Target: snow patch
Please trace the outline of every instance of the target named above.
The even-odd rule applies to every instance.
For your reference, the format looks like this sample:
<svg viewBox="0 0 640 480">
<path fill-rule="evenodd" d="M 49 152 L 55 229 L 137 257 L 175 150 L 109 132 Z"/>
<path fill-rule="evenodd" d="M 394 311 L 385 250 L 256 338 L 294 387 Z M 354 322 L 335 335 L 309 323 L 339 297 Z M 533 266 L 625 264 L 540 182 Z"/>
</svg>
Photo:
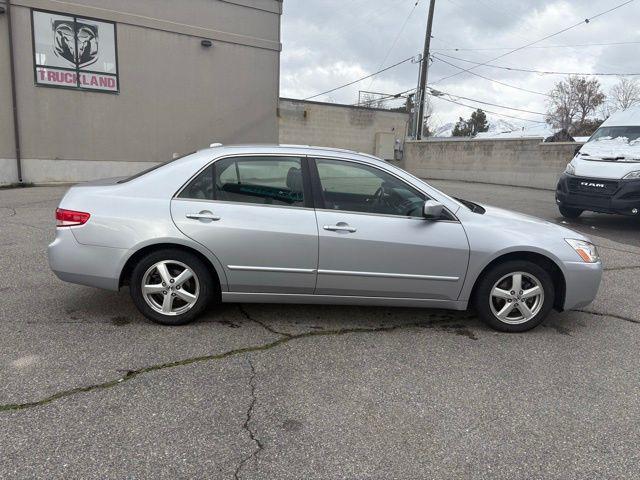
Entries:
<svg viewBox="0 0 640 480">
<path fill-rule="evenodd" d="M 580 153 L 587 156 L 605 159 L 618 159 L 618 161 L 635 161 L 640 160 L 640 139 L 629 142 L 628 138 L 624 137 L 613 138 L 609 137 L 602 137 L 598 139 L 587 143 L 581 148 Z"/>
</svg>

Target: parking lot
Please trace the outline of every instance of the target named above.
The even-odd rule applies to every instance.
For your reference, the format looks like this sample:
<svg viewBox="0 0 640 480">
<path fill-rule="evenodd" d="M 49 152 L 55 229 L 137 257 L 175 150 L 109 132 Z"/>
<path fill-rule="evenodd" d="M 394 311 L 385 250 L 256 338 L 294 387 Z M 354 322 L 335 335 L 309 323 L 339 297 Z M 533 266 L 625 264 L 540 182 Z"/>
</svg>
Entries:
<svg viewBox="0 0 640 480">
<path fill-rule="evenodd" d="M 597 300 L 584 310 L 553 314 L 544 325 L 526 334 L 503 334 L 488 329 L 470 313 L 412 309 L 260 305 L 224 305 L 193 325 L 175 328 L 153 325 L 136 312 L 127 291 L 109 292 L 62 283 L 49 271 L 45 249 L 54 236 L 53 212 L 66 187 L 38 187 L 0 190 L 0 292 L 2 300 L 0 311 L 0 453 L 0 478 L 476 478 L 637 478 L 640 459 L 640 354 L 640 219 L 588 214 L 566 225 L 590 235 L 600 249 L 606 272 Z M 452 195 L 508 208 L 560 222 L 552 191 L 444 181 L 432 183 Z"/>
</svg>

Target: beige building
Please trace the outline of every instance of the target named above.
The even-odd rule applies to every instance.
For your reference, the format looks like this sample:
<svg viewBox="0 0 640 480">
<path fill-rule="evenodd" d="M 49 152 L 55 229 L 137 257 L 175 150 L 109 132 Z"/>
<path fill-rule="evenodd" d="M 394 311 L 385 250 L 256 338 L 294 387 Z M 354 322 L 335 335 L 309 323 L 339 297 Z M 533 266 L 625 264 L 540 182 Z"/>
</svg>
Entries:
<svg viewBox="0 0 640 480">
<path fill-rule="evenodd" d="M 280 144 L 301 144 L 343 148 L 376 155 L 387 160 L 393 159 L 395 142 L 404 142 L 409 124 L 409 115 L 406 113 L 374 108 L 281 98 L 278 112 L 280 133 L 279 134 Z"/>
<path fill-rule="evenodd" d="M 10 0 L 0 0 L 0 185 L 21 181 L 37 183 L 74 181 L 127 174 L 140 170 L 146 163 L 168 160 L 175 153 L 184 153 L 217 142 L 278 142 L 278 109 L 281 0 L 192 0 L 181 2 L 166 0 Z M 11 76 L 9 17 L 11 22 L 15 82 Z M 18 121 L 19 150 L 15 141 L 15 117 Z M 16 116 L 13 110 L 12 93 L 16 94 Z"/>
</svg>

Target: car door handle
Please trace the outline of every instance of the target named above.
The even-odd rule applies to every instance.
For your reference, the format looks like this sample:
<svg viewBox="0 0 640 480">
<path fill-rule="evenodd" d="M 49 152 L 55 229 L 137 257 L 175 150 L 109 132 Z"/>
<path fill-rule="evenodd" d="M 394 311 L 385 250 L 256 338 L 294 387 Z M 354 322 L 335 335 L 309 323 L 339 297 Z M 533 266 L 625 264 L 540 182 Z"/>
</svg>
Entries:
<svg viewBox="0 0 640 480">
<path fill-rule="evenodd" d="M 357 231 L 357 229 L 349 226 L 347 225 L 325 225 L 322 229 L 329 231 L 343 231 L 353 233 Z"/>
<path fill-rule="evenodd" d="M 205 220 L 217 221 L 221 219 L 221 217 L 217 216 L 212 213 L 208 212 L 201 212 L 199 213 L 187 213 L 185 216 L 190 219 Z"/>
</svg>

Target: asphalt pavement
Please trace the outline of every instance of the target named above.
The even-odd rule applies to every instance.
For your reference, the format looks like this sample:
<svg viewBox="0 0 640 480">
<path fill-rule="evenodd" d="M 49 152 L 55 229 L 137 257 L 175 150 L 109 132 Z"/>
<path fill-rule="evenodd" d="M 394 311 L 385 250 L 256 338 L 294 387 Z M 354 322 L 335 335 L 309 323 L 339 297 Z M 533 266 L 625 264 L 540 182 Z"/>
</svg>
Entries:
<svg viewBox="0 0 640 480">
<path fill-rule="evenodd" d="M 53 211 L 66 188 L 60 186 L 0 190 L 0 380 L 0 478 L 150 478 L 487 479 L 531 479 L 638 478 L 640 462 L 640 299 L 640 220 L 592 214 L 568 225 L 588 234 L 598 244 L 606 270 L 597 301 L 580 311 L 554 313 L 541 327 L 524 334 L 504 334 L 487 329 L 472 313 L 414 309 L 277 305 L 225 305 L 209 312 L 201 322 L 176 328 L 153 325 L 137 313 L 126 291 L 115 293 L 62 283 L 48 269 L 45 246 L 54 238 Z M 452 194 L 562 222 L 550 191 L 455 182 L 432 182 Z"/>
</svg>

